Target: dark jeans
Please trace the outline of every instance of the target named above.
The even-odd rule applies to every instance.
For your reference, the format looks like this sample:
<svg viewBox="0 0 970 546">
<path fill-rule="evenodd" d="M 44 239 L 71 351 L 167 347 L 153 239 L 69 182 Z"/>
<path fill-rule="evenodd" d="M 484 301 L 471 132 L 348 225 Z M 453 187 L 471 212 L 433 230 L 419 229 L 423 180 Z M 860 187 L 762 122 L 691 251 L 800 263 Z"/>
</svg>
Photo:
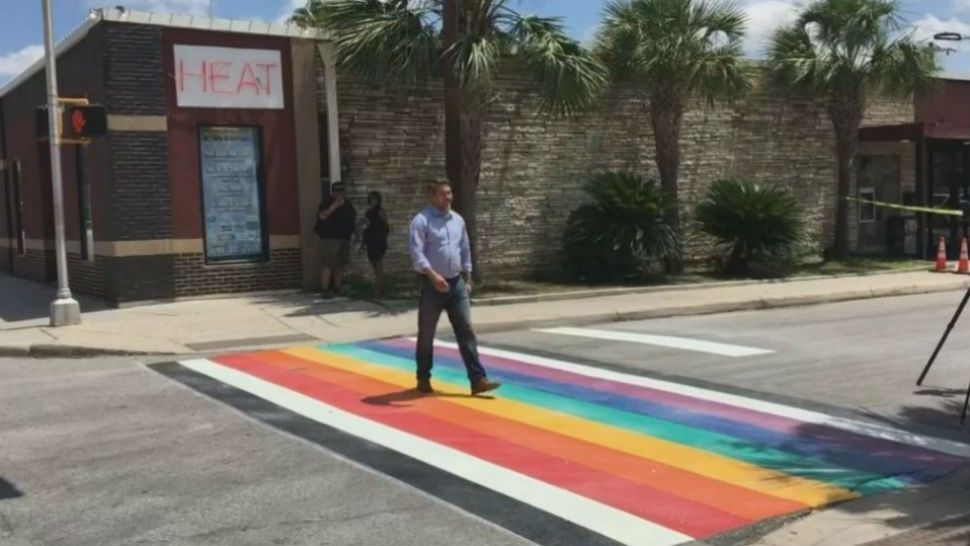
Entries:
<svg viewBox="0 0 970 546">
<path fill-rule="evenodd" d="M 469 380 L 473 382 L 485 377 L 486 373 L 480 361 L 477 348 L 477 340 L 471 324 L 470 301 L 463 278 L 458 277 L 448 280 L 449 290 L 445 293 L 438 292 L 427 278 L 421 277 L 421 284 L 418 319 L 419 327 L 416 355 L 417 377 L 420 381 L 430 379 L 433 362 L 433 350 L 435 333 L 442 310 L 446 310 L 454 332 L 459 349 L 466 368 Z"/>
</svg>

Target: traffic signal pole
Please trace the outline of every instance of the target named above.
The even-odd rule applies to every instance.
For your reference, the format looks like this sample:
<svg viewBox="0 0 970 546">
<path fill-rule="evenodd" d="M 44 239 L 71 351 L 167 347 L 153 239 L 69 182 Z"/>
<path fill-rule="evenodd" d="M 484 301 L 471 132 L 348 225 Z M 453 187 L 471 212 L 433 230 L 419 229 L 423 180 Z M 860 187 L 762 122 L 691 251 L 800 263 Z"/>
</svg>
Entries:
<svg viewBox="0 0 970 546">
<path fill-rule="evenodd" d="M 61 136 L 60 125 L 61 106 L 58 99 L 55 55 L 52 25 L 51 0 L 42 0 L 48 97 L 48 116 L 52 190 L 55 225 L 55 243 L 58 283 L 57 295 L 50 308 L 50 325 L 56 327 L 78 324 L 82 321 L 79 304 L 72 296 L 69 284 L 66 251 L 62 174 L 61 166 L 60 143 Z"/>
</svg>

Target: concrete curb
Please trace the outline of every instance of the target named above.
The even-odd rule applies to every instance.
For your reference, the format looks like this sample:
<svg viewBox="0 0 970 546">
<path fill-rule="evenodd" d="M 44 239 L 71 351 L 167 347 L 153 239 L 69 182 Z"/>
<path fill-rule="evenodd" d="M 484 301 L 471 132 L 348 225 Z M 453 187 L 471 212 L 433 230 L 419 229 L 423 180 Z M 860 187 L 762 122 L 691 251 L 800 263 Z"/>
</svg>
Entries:
<svg viewBox="0 0 970 546">
<path fill-rule="evenodd" d="M 958 282 L 932 286 L 917 285 L 862 289 L 835 293 L 780 297 L 763 297 L 742 300 L 629 311 L 615 311 L 546 319 L 516 319 L 476 323 L 476 331 L 483 333 L 567 326 L 586 326 L 611 322 L 621 322 L 682 316 L 699 315 L 814 305 L 888 297 L 914 295 L 953 291 L 970 288 L 970 277 Z M 44 343 L 42 344 L 0 346 L 0 357 L 57 358 L 87 358 L 105 356 L 172 356 L 184 353 L 145 351 Z M 389 331 L 382 337 L 398 337 L 415 334 L 409 329 L 401 332 Z M 448 331 L 447 324 L 441 324 L 441 331 Z M 185 354 L 199 354 L 188 349 Z M 761 280 L 743 284 L 759 284 Z M 258 348 L 263 346 L 257 345 L 246 349 Z M 579 297 L 571 299 L 587 299 Z"/>
<path fill-rule="evenodd" d="M 0 358 L 4 358 L 8 357 L 12 358 L 19 357 L 30 357 L 30 346 L 8 345 L 10 346 L 0 345 Z"/>
<path fill-rule="evenodd" d="M 930 271 L 925 268 L 912 268 L 890 271 L 882 271 L 867 273 L 851 273 L 831 275 L 817 275 L 791 278 L 773 279 L 759 279 L 675 284 L 613 288 L 598 288 L 540 294 L 530 294 L 518 296 L 502 296 L 487 298 L 472 298 L 472 304 L 486 306 L 547 302 L 624 295 L 696 290 L 712 288 L 726 288 L 743 286 L 787 284 L 809 281 L 848 278 L 855 278 L 882 275 L 902 274 Z"/>
<path fill-rule="evenodd" d="M 0 358 L 87 358 L 109 356 L 172 356 L 179 353 L 170 352 L 142 351 L 108 348 L 90 347 L 75 345 L 41 344 L 28 345 L 30 346 L 6 345 L 0 345 Z"/>
<path fill-rule="evenodd" d="M 515 320 L 476 324 L 476 331 L 486 333 L 514 330 L 568 326 L 585 326 L 610 322 L 622 322 L 682 316 L 695 316 L 711 314 L 816 305 L 888 297 L 938 293 L 966 289 L 970 284 L 969 278 L 958 285 L 925 287 L 921 286 L 893 287 L 882 289 L 869 289 L 850 291 L 834 294 L 765 298 L 737 301 L 621 312 L 602 313 L 590 315 L 544 319 Z"/>
<path fill-rule="evenodd" d="M 73 345 L 45 344 L 36 344 L 30 346 L 30 356 L 36 358 L 53 358 L 57 357 L 76 358 L 86 358 L 102 356 L 162 356 L 173 355 L 176 353 L 149 351 L 119 349 Z"/>
</svg>

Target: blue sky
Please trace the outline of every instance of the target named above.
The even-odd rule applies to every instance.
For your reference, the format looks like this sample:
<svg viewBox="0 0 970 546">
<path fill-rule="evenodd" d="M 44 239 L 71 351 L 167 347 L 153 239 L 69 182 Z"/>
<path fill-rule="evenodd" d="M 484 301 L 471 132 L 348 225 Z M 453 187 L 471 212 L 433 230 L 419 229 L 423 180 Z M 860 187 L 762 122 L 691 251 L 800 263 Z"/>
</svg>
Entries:
<svg viewBox="0 0 970 546">
<path fill-rule="evenodd" d="M 106 5 L 125 5 L 132 9 L 205 15 L 210 11 L 217 17 L 248 19 L 278 20 L 304 0 L 195 0 L 53 0 L 56 37 L 61 38 L 82 22 L 89 9 Z M 0 0 L 0 84 L 17 74 L 42 55 L 40 0 Z M 907 20 L 921 37 L 943 30 L 951 30 L 970 34 L 970 0 L 900 0 Z M 571 34 L 580 40 L 593 36 L 605 0 L 518 0 L 519 10 L 563 17 Z M 776 25 L 790 17 L 804 0 L 736 0 L 748 13 L 748 53 L 757 57 L 764 42 Z M 948 72 L 970 73 L 970 42 L 942 60 Z"/>
</svg>

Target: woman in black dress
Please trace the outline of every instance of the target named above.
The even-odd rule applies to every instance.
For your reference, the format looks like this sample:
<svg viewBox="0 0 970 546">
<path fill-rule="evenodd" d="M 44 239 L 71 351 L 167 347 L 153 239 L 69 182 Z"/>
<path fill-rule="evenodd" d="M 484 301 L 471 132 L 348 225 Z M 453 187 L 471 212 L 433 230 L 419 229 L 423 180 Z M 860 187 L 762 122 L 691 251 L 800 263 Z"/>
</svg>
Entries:
<svg viewBox="0 0 970 546">
<path fill-rule="evenodd" d="M 372 191 L 367 196 L 368 207 L 364 219 L 366 224 L 363 234 L 363 245 L 366 249 L 368 258 L 372 265 L 375 277 L 374 288 L 374 297 L 379 298 L 383 296 L 384 288 L 384 278 L 383 259 L 386 252 L 389 233 L 389 226 L 386 213 L 382 206 L 382 195 L 376 191 Z"/>
</svg>

